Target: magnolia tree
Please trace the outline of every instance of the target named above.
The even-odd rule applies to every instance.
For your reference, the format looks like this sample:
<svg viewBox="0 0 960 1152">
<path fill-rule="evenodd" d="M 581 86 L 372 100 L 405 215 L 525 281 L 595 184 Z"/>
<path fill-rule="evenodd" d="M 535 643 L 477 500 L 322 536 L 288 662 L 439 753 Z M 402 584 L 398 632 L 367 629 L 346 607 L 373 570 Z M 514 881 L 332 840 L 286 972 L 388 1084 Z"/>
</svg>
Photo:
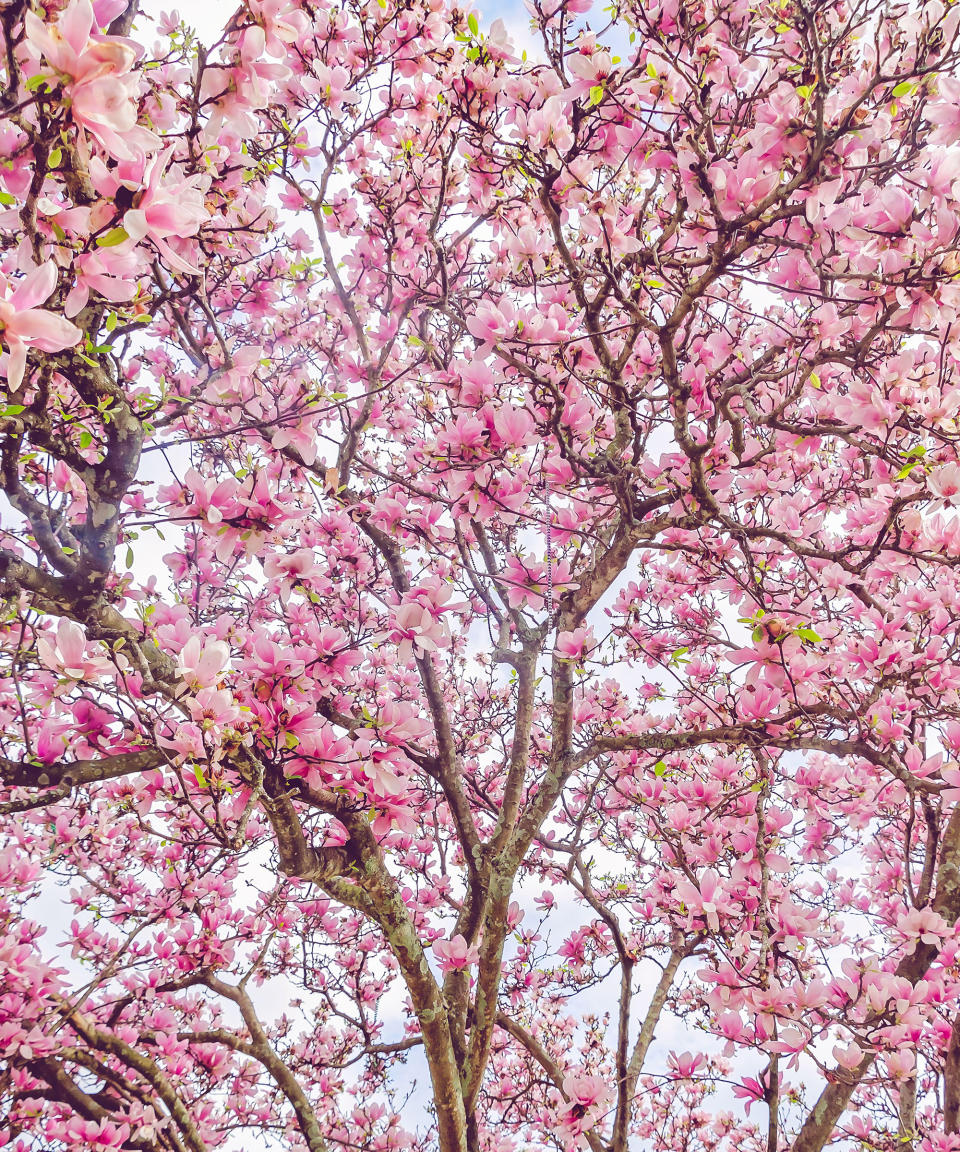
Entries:
<svg viewBox="0 0 960 1152">
<path fill-rule="evenodd" d="M 513 31 L 440 0 L 247 0 L 203 43 L 176 14 L 140 13 L 136 0 L 4 0 L 0 150 L 0 484 L 3 488 L 0 747 L 0 1147 L 205 1152 L 215 1149 L 663 1152 L 960 1150 L 960 240 L 960 6 L 937 0 L 699 0 L 533 0 Z"/>
</svg>

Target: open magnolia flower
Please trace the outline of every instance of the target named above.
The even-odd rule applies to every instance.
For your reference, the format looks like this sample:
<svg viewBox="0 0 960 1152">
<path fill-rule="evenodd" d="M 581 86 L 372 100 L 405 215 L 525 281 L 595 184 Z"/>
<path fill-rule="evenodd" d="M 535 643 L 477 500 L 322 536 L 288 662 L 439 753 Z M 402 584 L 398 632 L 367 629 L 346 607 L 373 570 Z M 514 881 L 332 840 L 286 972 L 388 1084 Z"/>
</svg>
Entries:
<svg viewBox="0 0 960 1152">
<path fill-rule="evenodd" d="M 74 120 L 91 134 L 116 160 L 132 160 L 158 148 L 160 141 L 155 134 L 139 124 L 136 100 L 140 80 L 131 71 L 143 50 L 132 41 L 121 37 L 102 35 L 96 32 L 96 17 L 90 0 L 70 0 L 56 24 L 46 24 L 35 12 L 27 11 L 24 20 L 27 45 L 48 62 L 50 70 L 32 73 L 63 82 Z"/>
<path fill-rule="evenodd" d="M 55 642 L 45 635 L 37 639 L 37 648 L 41 661 L 49 668 L 68 678 L 76 680 L 96 680 L 112 671 L 110 661 L 103 657 L 88 657 L 87 652 L 87 640 L 84 628 L 78 623 L 62 618 L 58 624 Z"/>
<path fill-rule="evenodd" d="M 18 283 L 12 283 L 0 273 L 0 340 L 9 354 L 5 365 L 1 370 L 6 377 L 10 391 L 16 391 L 23 379 L 28 349 L 35 348 L 40 351 L 54 353 L 74 346 L 82 340 L 82 332 L 72 323 L 56 313 L 39 308 L 53 294 L 57 281 L 56 266 L 48 260 Z"/>
</svg>

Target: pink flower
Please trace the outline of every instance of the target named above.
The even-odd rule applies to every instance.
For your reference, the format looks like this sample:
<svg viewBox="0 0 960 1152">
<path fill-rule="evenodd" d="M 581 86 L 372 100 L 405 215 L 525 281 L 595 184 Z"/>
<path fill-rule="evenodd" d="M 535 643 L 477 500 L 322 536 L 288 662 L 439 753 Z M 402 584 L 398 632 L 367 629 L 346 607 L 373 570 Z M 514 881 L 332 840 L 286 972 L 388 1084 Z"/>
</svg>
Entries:
<svg viewBox="0 0 960 1152">
<path fill-rule="evenodd" d="M 111 671 L 110 661 L 99 656 L 91 659 L 86 657 L 86 649 L 87 641 L 84 628 L 79 624 L 64 618 L 60 620 L 55 644 L 44 635 L 37 639 L 37 648 L 41 661 L 48 667 L 69 678 L 79 680 L 98 679 Z"/>
<path fill-rule="evenodd" d="M 11 391 L 16 391 L 24 376 L 28 346 L 46 352 L 57 352 L 75 346 L 82 338 L 81 330 L 62 317 L 36 307 L 48 299 L 56 287 L 57 273 L 53 263 L 49 261 L 34 270 L 14 287 L 0 274 L 0 336 L 9 353 L 5 374 Z"/>
<path fill-rule="evenodd" d="M 578 662 L 595 646 L 595 640 L 592 630 L 585 625 L 572 632 L 565 631 L 558 634 L 555 649 L 555 653 L 558 659 L 565 661 Z"/>
<path fill-rule="evenodd" d="M 745 1078 L 742 1084 L 733 1086 L 733 1094 L 737 1097 L 746 1101 L 744 1113 L 749 1115 L 752 1104 L 764 1100 L 766 1096 L 766 1088 L 760 1080 L 753 1078 Z"/>
<path fill-rule="evenodd" d="M 944 937 L 948 936 L 951 930 L 945 919 L 931 908 L 914 909 L 897 916 L 896 930 L 911 942 L 909 951 L 914 951 L 918 943 L 930 944 L 939 947 Z"/>
<path fill-rule="evenodd" d="M 477 964 L 479 960 L 479 951 L 476 945 L 468 945 L 465 939 L 460 933 L 448 940 L 438 940 L 433 943 L 432 950 L 439 963 L 442 971 L 447 972 L 455 970 L 462 970 Z"/>
<path fill-rule="evenodd" d="M 691 915 L 703 916 L 711 930 L 719 931 L 719 911 L 729 911 L 729 905 L 721 886 L 718 874 L 712 868 L 706 868 L 699 878 L 699 888 L 684 878 L 676 882 L 676 894 L 687 907 Z"/>
<path fill-rule="evenodd" d="M 194 235 L 209 218 L 199 177 L 162 180 L 173 151 L 169 148 L 150 163 L 146 182 L 135 200 L 135 206 L 124 214 L 123 225 L 129 236 L 135 241 L 150 240 L 171 268 L 189 274 L 201 276 L 201 269 L 188 263 L 172 249 L 168 241 L 172 238 L 185 239 Z"/>
<path fill-rule="evenodd" d="M 679 1078 L 687 1078 L 692 1076 L 702 1067 L 706 1064 L 706 1057 L 701 1053 L 693 1054 L 688 1051 L 680 1053 L 671 1053 L 668 1057 L 668 1063 Z"/>
<path fill-rule="evenodd" d="M 391 638 L 398 643 L 398 656 L 403 661 L 408 661 L 411 655 L 421 660 L 427 653 L 449 646 L 451 638 L 449 629 L 442 617 L 443 612 L 457 609 L 463 605 L 447 605 L 451 592 L 447 586 L 431 585 L 415 589 L 405 595 L 404 601 L 395 613 L 395 628 Z"/>
<path fill-rule="evenodd" d="M 856 1043 L 852 1042 L 845 1047 L 835 1046 L 832 1051 L 834 1057 L 837 1062 L 842 1068 L 850 1070 L 857 1068 L 863 1059 L 864 1052 Z"/>
<path fill-rule="evenodd" d="M 567 1099 L 567 1103 L 561 1117 L 561 1125 L 566 1131 L 576 1134 L 584 1132 L 594 1126 L 609 1106 L 613 1098 L 613 1091 L 602 1077 L 595 1075 L 569 1073 L 562 1082 L 562 1090 Z"/>
<path fill-rule="evenodd" d="M 155 134 L 137 125 L 137 77 L 129 73 L 140 54 L 139 46 L 124 38 L 92 34 L 97 25 L 90 0 L 71 0 L 54 25 L 49 25 L 29 10 L 24 19 L 27 43 L 51 65 L 55 78 L 65 80 L 64 91 L 69 100 L 72 118 L 94 136 L 110 155 L 119 160 L 137 159 L 160 145 Z"/>
<path fill-rule="evenodd" d="M 66 299 L 64 309 L 66 316 L 72 317 L 78 314 L 88 303 L 90 292 L 94 291 L 107 300 L 114 303 L 128 301 L 134 298 L 137 292 L 136 282 L 141 270 L 137 254 L 124 244 L 123 248 L 111 247 L 79 255 L 74 264 L 75 282 Z"/>
<path fill-rule="evenodd" d="M 220 689 L 202 688 L 186 704 L 193 720 L 202 725 L 206 722 L 206 726 L 216 728 L 222 725 L 229 724 L 240 717 L 241 713 L 230 692 Z"/>
<path fill-rule="evenodd" d="M 178 665 L 181 677 L 192 688 L 212 688 L 229 663 L 229 649 L 226 644 L 215 640 L 204 643 L 199 636 L 193 635 L 185 644 L 178 657 Z"/>
<path fill-rule="evenodd" d="M 947 504 L 956 505 L 960 504 L 960 464 L 954 463 L 949 463 L 935 469 L 928 478 L 928 485 L 931 491 Z"/>
</svg>

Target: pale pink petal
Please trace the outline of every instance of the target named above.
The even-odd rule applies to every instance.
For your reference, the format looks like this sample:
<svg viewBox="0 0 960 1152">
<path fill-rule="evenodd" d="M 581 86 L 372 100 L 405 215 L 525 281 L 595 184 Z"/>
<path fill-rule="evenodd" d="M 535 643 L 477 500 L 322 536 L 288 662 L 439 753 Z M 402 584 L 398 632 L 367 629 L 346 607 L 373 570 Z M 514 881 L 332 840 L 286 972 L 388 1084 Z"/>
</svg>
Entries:
<svg viewBox="0 0 960 1152">
<path fill-rule="evenodd" d="M 10 350 L 6 368 L 6 374 L 10 392 L 16 391 L 19 387 L 24 375 L 26 363 L 26 346 L 18 339 L 8 333 L 5 338 Z"/>
<path fill-rule="evenodd" d="M 73 346 L 81 340 L 83 334 L 79 328 L 64 318 L 53 313 L 35 309 L 13 315 L 7 326 L 8 333 L 45 352 L 56 352 Z"/>
<path fill-rule="evenodd" d="M 8 301 L 17 312 L 35 308 L 46 301 L 54 290 L 57 280 L 57 271 L 52 261 L 47 261 L 32 271 L 18 284 Z"/>
<path fill-rule="evenodd" d="M 83 628 L 75 622 L 62 618 L 57 631 L 57 644 L 64 666 L 80 666 L 83 662 L 86 644 L 86 638 Z"/>
<path fill-rule="evenodd" d="M 89 289 L 87 283 L 83 282 L 77 282 L 70 291 L 65 301 L 64 308 L 65 315 L 69 318 L 77 315 L 86 305 L 89 299 Z"/>
<path fill-rule="evenodd" d="M 59 30 L 70 46 L 78 55 L 82 53 L 88 42 L 90 33 L 94 25 L 94 12 L 89 0 L 72 0 L 60 17 L 58 24 Z"/>
</svg>

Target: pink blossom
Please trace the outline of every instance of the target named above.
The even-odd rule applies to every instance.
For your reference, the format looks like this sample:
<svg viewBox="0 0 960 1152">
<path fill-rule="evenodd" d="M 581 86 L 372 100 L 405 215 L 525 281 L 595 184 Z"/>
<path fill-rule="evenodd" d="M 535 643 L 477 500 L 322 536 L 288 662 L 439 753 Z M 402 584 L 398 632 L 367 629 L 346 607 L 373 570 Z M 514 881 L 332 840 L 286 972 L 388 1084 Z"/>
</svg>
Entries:
<svg viewBox="0 0 960 1152">
<path fill-rule="evenodd" d="M 766 1086 L 757 1078 L 748 1077 L 743 1080 L 741 1084 L 734 1085 L 732 1089 L 734 1096 L 745 1101 L 744 1112 L 748 1116 L 753 1104 L 764 1100 L 766 1096 Z"/>
<path fill-rule="evenodd" d="M 203 641 L 199 635 L 192 635 L 180 652 L 177 661 L 180 674 L 187 685 L 192 688 L 209 688 L 214 685 L 228 665 L 230 654 L 229 647 L 224 643 L 214 640 Z"/>
<path fill-rule="evenodd" d="M 613 1089 L 601 1076 L 588 1074 L 567 1073 L 562 1082 L 562 1091 L 568 1100 L 561 1114 L 561 1125 L 566 1131 L 576 1134 L 589 1130 L 598 1122 L 613 1100 Z"/>
<path fill-rule="evenodd" d="M 706 1056 L 701 1053 L 694 1054 L 686 1051 L 681 1053 L 669 1053 L 668 1062 L 679 1078 L 690 1078 L 702 1067 L 706 1065 Z"/>
<path fill-rule="evenodd" d="M 438 940 L 433 943 L 432 950 L 440 965 L 441 971 L 446 972 L 466 969 L 479 963 L 479 948 L 475 945 L 468 945 L 466 940 L 460 933 L 447 940 Z"/>
<path fill-rule="evenodd" d="M 683 878 L 676 881 L 676 893 L 687 907 L 691 915 L 703 916 L 711 930 L 719 931 L 719 912 L 729 910 L 729 903 L 726 897 L 718 875 L 712 868 L 707 868 L 700 874 L 698 886 Z"/>
<path fill-rule="evenodd" d="M 71 0 L 54 25 L 47 24 L 30 10 L 23 18 L 27 41 L 33 49 L 46 58 L 55 78 L 64 80 L 73 119 L 97 139 L 110 155 L 119 160 L 135 159 L 160 145 L 156 135 L 137 124 L 136 98 L 138 82 L 131 70 L 142 50 L 130 40 L 94 33 L 96 22 L 90 0 Z"/>
<path fill-rule="evenodd" d="M 38 308 L 54 291 L 57 281 L 56 268 L 50 260 L 35 269 L 17 284 L 12 284 L 0 274 L 0 338 L 9 352 L 4 373 L 11 391 L 17 391 L 24 375 L 28 348 L 32 347 L 44 352 L 58 352 L 74 346 L 83 338 L 79 328 L 60 316 Z"/>
<path fill-rule="evenodd" d="M 58 625 L 55 644 L 46 636 L 39 637 L 37 641 L 38 653 L 42 662 L 48 667 L 69 678 L 79 680 L 94 680 L 110 673 L 112 669 L 109 661 L 102 657 L 86 658 L 87 638 L 82 625 L 62 617 Z"/>
<path fill-rule="evenodd" d="M 79 255 L 74 262 L 75 282 L 65 301 L 64 310 L 67 317 L 74 317 L 87 305 L 91 291 L 96 292 L 105 299 L 113 303 L 131 301 L 137 294 L 137 279 L 141 271 L 140 263 L 135 252 L 126 250 L 129 246 L 103 248 Z"/>
<path fill-rule="evenodd" d="M 124 214 L 123 227 L 134 241 L 150 240 L 171 268 L 192 275 L 201 275 L 200 269 L 184 260 L 170 245 L 170 239 L 184 239 L 194 236 L 209 218 L 201 177 L 163 179 L 174 150 L 170 148 L 154 158 L 146 167 L 138 183 L 142 188 L 135 198 L 135 206 Z"/>
<path fill-rule="evenodd" d="M 855 1042 L 851 1042 L 843 1047 L 838 1045 L 833 1047 L 832 1052 L 834 1058 L 841 1067 L 850 1070 L 857 1068 L 865 1055 L 863 1051 Z"/>
<path fill-rule="evenodd" d="M 557 637 L 554 651 L 558 659 L 570 662 L 579 662 L 596 644 L 592 629 L 586 626 L 582 626 L 571 632 L 560 632 Z"/>
<path fill-rule="evenodd" d="M 960 463 L 950 463 L 934 469 L 928 477 L 928 486 L 932 492 L 947 504 L 954 505 L 960 505 Z"/>
</svg>

